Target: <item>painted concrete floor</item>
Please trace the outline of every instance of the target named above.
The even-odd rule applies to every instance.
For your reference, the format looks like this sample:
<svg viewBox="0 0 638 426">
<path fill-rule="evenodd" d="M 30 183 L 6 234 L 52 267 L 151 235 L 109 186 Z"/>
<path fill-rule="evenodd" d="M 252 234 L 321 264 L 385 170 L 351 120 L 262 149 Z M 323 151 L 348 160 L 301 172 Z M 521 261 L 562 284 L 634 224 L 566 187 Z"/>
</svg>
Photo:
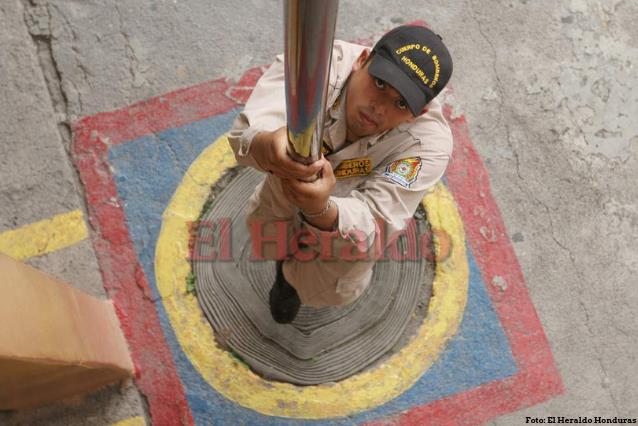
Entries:
<svg viewBox="0 0 638 426">
<path fill-rule="evenodd" d="M 185 171 L 212 159 L 228 159 L 218 138 L 226 131 L 259 72 L 282 48 L 281 2 L 249 2 L 243 11 L 233 2 L 146 1 L 83 3 L 59 0 L 7 0 L 0 4 L 0 91 L 3 100 L 0 127 L 0 248 L 96 296 L 112 298 L 124 313 L 120 318 L 142 373 L 137 381 L 29 412 L 0 414 L 1 424 L 151 424 L 242 424 L 320 423 L 333 424 L 525 424 L 527 416 L 638 418 L 638 386 L 635 379 L 638 326 L 636 319 L 638 256 L 634 238 L 638 236 L 638 124 L 638 72 L 637 4 L 629 1 L 464 1 L 450 5 L 443 2 L 341 2 L 336 36 L 346 40 L 370 40 L 396 24 L 423 19 L 442 34 L 455 59 L 454 93 L 447 96 L 448 118 L 455 131 L 456 152 L 445 183 L 464 222 L 469 277 L 463 323 L 432 365 L 413 387 L 385 401 L 364 398 L 349 408 L 340 404 L 324 410 L 324 421 L 284 420 L 296 416 L 293 408 L 266 408 L 214 382 L 217 373 L 242 370 L 222 357 L 212 365 L 201 358 L 213 354 L 208 340 L 192 337 L 198 318 L 185 331 L 174 323 L 193 301 L 165 289 L 154 263 L 162 244 L 163 215 L 181 188 L 189 189 Z M 67 238 L 43 246 L 31 244 L 44 227 L 32 225 L 55 218 L 67 225 Z M 8 232 L 20 232 L 25 243 L 19 247 L 1 245 Z"/>
</svg>

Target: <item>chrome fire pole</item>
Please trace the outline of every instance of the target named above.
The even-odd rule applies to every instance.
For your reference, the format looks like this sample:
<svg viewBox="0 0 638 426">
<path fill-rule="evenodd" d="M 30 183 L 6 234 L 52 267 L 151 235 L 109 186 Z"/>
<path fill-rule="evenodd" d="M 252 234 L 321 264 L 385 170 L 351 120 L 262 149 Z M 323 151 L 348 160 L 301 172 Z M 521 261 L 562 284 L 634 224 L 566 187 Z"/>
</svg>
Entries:
<svg viewBox="0 0 638 426">
<path fill-rule="evenodd" d="M 323 132 L 330 64 L 338 7 L 338 0 L 284 0 L 285 38 L 285 79 L 288 137 L 290 144 L 290 154 L 295 160 L 308 164 L 319 159 Z"/>
</svg>

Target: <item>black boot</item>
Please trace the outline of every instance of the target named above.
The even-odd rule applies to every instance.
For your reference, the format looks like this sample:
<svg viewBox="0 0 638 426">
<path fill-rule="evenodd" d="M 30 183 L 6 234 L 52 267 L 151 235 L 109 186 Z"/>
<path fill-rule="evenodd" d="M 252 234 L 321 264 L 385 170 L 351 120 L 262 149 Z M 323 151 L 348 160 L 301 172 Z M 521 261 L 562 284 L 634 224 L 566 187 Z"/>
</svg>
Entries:
<svg viewBox="0 0 638 426">
<path fill-rule="evenodd" d="M 276 279 L 270 291 L 269 296 L 271 314 L 276 323 L 285 324 L 292 322 L 295 318 L 300 308 L 301 304 L 299 297 L 295 289 L 285 280 L 282 269 L 283 261 L 277 261 L 276 268 Z"/>
</svg>

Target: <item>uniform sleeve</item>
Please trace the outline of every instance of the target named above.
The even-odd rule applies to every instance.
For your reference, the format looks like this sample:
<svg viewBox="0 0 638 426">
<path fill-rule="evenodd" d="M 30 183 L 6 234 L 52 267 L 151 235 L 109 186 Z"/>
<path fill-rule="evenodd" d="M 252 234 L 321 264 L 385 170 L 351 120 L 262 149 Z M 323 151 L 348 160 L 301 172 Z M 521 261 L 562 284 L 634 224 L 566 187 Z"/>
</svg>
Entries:
<svg viewBox="0 0 638 426">
<path fill-rule="evenodd" d="M 341 247 L 356 244 L 359 251 L 364 248 L 361 244 L 361 236 L 365 235 L 365 250 L 371 249 L 375 236 L 378 231 L 377 222 L 382 221 L 389 236 L 406 228 L 406 221 L 412 217 L 427 191 L 437 183 L 443 175 L 450 160 L 452 147 L 452 135 L 448 125 L 443 116 L 438 104 L 409 135 L 414 139 L 413 149 L 392 154 L 369 174 L 367 179 L 350 192 L 347 197 L 331 197 L 339 208 L 338 221 L 338 243 Z M 320 232 L 317 228 L 311 227 Z"/>
<path fill-rule="evenodd" d="M 339 208 L 339 218 L 338 226 L 340 235 L 347 241 L 354 242 L 348 235 L 356 231 L 361 235 L 366 235 L 367 249 L 371 246 L 377 227 L 377 221 L 382 221 L 389 235 L 406 228 L 406 221 L 412 217 L 427 191 L 438 182 L 445 170 L 449 161 L 449 157 L 446 153 L 434 156 L 412 156 L 396 159 L 387 163 L 384 168 L 373 171 L 365 183 L 350 193 L 348 197 L 334 197 L 333 200 Z M 397 166 L 414 167 L 420 168 L 414 182 L 410 183 L 400 182 L 402 175 L 391 170 Z"/>
<path fill-rule="evenodd" d="M 242 112 L 237 116 L 229 133 L 228 139 L 239 164 L 252 167 L 263 171 L 250 154 L 250 145 L 256 134 L 262 131 L 274 131 L 286 124 L 285 88 L 283 56 L 279 55 L 257 83 Z"/>
</svg>

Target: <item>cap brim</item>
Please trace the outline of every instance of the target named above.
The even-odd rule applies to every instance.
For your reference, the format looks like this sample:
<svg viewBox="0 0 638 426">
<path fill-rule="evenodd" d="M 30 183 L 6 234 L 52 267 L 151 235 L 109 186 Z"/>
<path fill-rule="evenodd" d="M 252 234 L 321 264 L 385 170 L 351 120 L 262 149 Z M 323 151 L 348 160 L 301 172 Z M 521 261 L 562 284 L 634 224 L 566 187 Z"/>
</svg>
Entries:
<svg viewBox="0 0 638 426">
<path fill-rule="evenodd" d="M 405 100 L 414 117 L 420 115 L 427 102 L 427 98 L 418 85 L 414 82 L 402 71 L 393 63 L 377 52 L 373 57 L 369 65 L 368 70 L 369 74 L 384 81 L 389 84 L 398 91 Z"/>
</svg>

